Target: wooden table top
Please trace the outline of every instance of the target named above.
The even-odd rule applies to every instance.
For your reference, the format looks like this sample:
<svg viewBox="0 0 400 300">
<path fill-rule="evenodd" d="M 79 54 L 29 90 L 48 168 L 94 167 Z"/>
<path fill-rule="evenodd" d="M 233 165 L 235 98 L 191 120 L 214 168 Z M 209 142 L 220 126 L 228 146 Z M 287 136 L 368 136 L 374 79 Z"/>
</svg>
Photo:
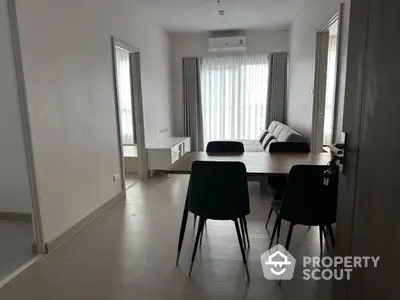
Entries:
<svg viewBox="0 0 400 300">
<path fill-rule="evenodd" d="M 224 154 L 209 154 L 205 152 L 189 152 L 184 155 L 168 168 L 162 171 L 168 174 L 190 174 L 191 166 L 194 161 L 237 161 L 245 163 L 247 174 L 251 176 L 270 175 L 288 175 L 290 170 L 294 165 L 327 165 L 331 158 L 331 154 L 327 153 L 309 154 L 280 153 L 272 154 L 264 152 L 246 152 L 240 155 Z"/>
</svg>

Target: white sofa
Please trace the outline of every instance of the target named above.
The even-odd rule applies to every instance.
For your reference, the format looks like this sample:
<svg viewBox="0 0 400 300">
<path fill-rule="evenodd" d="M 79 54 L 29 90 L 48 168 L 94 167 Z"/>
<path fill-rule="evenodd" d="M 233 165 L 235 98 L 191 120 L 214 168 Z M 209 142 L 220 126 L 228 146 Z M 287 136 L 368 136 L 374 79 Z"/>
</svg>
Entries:
<svg viewBox="0 0 400 300">
<path fill-rule="evenodd" d="M 277 121 L 272 121 L 268 129 L 264 130 L 261 134 L 258 140 L 239 140 L 244 144 L 245 152 L 264 152 L 264 151 L 268 152 L 269 150 L 268 148 L 271 143 L 278 142 L 296 142 L 309 143 L 307 139 L 294 130 L 288 126 L 282 123 Z"/>
</svg>

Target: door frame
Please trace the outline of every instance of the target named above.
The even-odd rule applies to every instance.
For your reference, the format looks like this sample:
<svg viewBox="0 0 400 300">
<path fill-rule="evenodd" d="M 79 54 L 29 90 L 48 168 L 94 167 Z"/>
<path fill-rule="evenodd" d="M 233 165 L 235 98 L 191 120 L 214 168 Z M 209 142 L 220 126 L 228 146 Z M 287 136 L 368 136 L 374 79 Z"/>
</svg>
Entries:
<svg viewBox="0 0 400 300">
<path fill-rule="evenodd" d="M 312 130 L 311 151 L 314 152 L 321 152 L 320 151 L 316 142 L 320 139 L 317 137 L 321 134 L 319 126 L 320 112 L 325 110 L 326 76 L 322 77 L 321 73 L 323 67 L 324 57 L 321 53 L 323 46 L 323 35 L 327 33 L 333 24 L 336 22 L 338 23 L 337 48 L 336 70 L 334 75 L 336 83 L 334 93 L 335 104 L 334 111 L 334 117 L 333 132 L 336 132 L 337 124 L 336 120 L 337 116 L 337 107 L 339 91 L 340 86 L 338 81 L 340 72 L 341 60 L 340 52 L 342 45 L 342 23 L 344 4 L 341 3 L 339 11 L 331 18 L 326 26 L 317 31 L 316 36 L 315 68 L 314 73 L 314 90 L 312 124 Z M 325 97 L 323 102 L 321 97 Z M 322 136 L 323 134 L 323 127 L 322 129 Z M 326 73 L 326 66 L 325 68 L 324 67 Z M 321 78 L 325 80 L 324 82 Z"/>
<path fill-rule="evenodd" d="M 323 48 L 325 48 L 324 42 L 324 35 L 327 34 L 326 31 L 317 32 L 316 39 L 316 51 L 315 66 L 314 89 L 313 108 L 312 123 L 312 127 L 311 152 L 320 152 L 321 149 L 317 149 L 319 142 L 321 133 L 320 122 L 324 123 L 324 115 L 320 115 L 325 108 L 326 81 L 327 77 L 326 75 L 327 65 L 327 56 Z M 323 127 L 322 129 L 322 136 L 323 134 Z M 326 51 L 328 46 L 326 45 Z"/>
<path fill-rule="evenodd" d="M 34 237 L 32 248 L 33 252 L 40 254 L 46 253 L 45 241 L 44 240 L 42 219 L 40 205 L 40 200 L 33 149 L 32 138 L 27 99 L 25 81 L 20 41 L 16 5 L 15 0 L 7 0 L 8 13 L 9 17 L 10 29 L 16 75 L 16 79 L 22 126 L 28 173 L 29 175 L 30 191 L 32 202 L 32 222 Z"/>
<path fill-rule="evenodd" d="M 120 111 L 117 74 L 116 59 L 115 46 L 119 47 L 129 52 L 130 62 L 130 71 L 131 77 L 130 81 L 131 85 L 132 103 L 133 111 L 135 115 L 133 119 L 137 142 L 138 160 L 138 164 L 139 166 L 138 171 L 140 179 L 147 180 L 147 158 L 145 144 L 144 122 L 143 113 L 143 106 L 141 82 L 140 61 L 140 50 L 123 41 L 111 36 L 112 64 L 114 84 L 114 89 L 115 109 L 117 125 L 118 144 L 120 165 L 121 183 L 122 190 L 126 190 L 125 183 L 125 172 L 123 147 Z"/>
</svg>

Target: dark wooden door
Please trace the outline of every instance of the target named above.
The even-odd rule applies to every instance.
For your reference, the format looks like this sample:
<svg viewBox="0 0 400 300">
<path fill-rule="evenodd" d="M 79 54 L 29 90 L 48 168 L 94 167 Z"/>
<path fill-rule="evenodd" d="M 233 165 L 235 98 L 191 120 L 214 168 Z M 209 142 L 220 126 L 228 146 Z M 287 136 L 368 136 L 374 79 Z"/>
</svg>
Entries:
<svg viewBox="0 0 400 300">
<path fill-rule="evenodd" d="M 352 0 L 347 83 L 343 131 L 348 133 L 348 151 L 346 161 L 347 166 L 345 175 L 341 175 L 338 211 L 337 236 L 337 255 L 381 256 L 378 269 L 357 269 L 353 271 L 351 282 L 335 282 L 333 290 L 334 299 L 364 299 L 399 299 L 400 265 L 397 255 L 400 255 L 400 100 L 400 78 L 398 74 L 400 67 L 400 44 L 398 38 L 400 27 L 400 2 L 396 0 Z"/>
</svg>

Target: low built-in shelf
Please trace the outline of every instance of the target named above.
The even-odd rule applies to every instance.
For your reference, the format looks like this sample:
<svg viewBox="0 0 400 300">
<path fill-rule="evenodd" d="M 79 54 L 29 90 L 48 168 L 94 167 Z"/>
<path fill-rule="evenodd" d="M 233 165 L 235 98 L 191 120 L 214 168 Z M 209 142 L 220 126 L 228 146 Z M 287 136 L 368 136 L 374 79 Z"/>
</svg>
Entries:
<svg viewBox="0 0 400 300">
<path fill-rule="evenodd" d="M 190 146 L 190 137 L 173 137 L 165 139 L 150 144 L 146 147 L 147 153 L 147 158 L 148 168 L 150 172 L 150 178 L 152 175 L 153 171 L 163 170 L 167 168 L 173 164 L 177 160 L 186 153 L 191 151 Z"/>
</svg>

